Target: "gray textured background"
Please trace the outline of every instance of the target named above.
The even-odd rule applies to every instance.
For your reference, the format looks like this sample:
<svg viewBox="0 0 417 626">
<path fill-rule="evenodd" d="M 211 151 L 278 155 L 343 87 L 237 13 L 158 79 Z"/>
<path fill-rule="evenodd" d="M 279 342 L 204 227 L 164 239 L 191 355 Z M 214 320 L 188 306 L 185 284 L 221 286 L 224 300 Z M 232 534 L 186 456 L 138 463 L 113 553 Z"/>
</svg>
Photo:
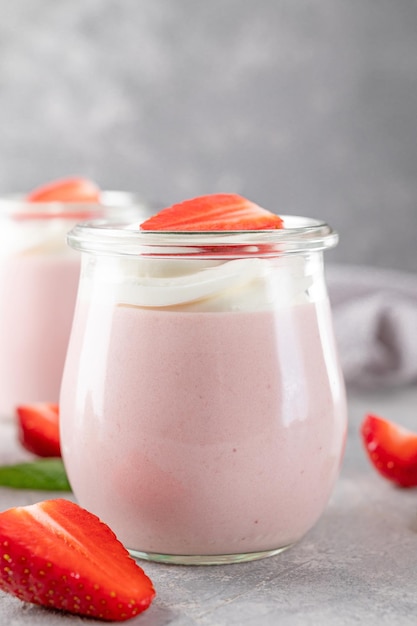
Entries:
<svg viewBox="0 0 417 626">
<path fill-rule="evenodd" d="M 286 0 L 147 0 L 2 0 L 0 31 L 0 192 L 29 189 L 45 180 L 76 173 L 92 176 L 102 187 L 138 190 L 146 197 L 166 204 L 189 196 L 216 191 L 236 191 L 278 212 L 305 214 L 324 218 L 340 231 L 342 242 L 330 259 L 417 271 L 416 235 L 417 231 L 417 3 L 413 0 Z"/>
</svg>

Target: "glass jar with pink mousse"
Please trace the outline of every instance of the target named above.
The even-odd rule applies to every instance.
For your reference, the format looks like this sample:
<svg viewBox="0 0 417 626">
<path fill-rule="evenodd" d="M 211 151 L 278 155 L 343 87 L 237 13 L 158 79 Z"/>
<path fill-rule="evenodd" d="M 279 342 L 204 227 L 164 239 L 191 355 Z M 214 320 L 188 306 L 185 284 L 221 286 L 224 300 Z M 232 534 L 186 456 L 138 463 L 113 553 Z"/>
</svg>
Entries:
<svg viewBox="0 0 417 626">
<path fill-rule="evenodd" d="M 145 208 L 133 194 L 121 192 L 101 192 L 100 199 L 95 202 L 61 202 L 57 201 L 33 202 L 22 196 L 12 195 L 0 198 L 0 418 L 12 417 L 17 405 L 40 402 L 57 403 L 65 358 L 74 310 L 80 270 L 80 257 L 66 245 L 66 233 L 80 220 L 96 217 L 106 217 L 110 219 L 122 219 L 141 215 L 146 217 Z"/>
<path fill-rule="evenodd" d="M 323 514 L 339 472 L 346 434 L 346 404 L 343 380 L 339 364 L 323 270 L 323 251 L 337 244 L 337 235 L 328 225 L 312 219 L 284 215 L 284 227 L 278 230 L 200 233 L 139 232 L 138 225 L 113 225 L 104 221 L 76 226 L 69 235 L 69 245 L 82 253 L 82 271 L 73 327 L 61 391 L 61 447 L 69 479 L 78 502 L 107 522 L 134 556 L 156 561 L 189 564 L 225 563 L 252 560 L 276 554 L 300 540 Z"/>
</svg>

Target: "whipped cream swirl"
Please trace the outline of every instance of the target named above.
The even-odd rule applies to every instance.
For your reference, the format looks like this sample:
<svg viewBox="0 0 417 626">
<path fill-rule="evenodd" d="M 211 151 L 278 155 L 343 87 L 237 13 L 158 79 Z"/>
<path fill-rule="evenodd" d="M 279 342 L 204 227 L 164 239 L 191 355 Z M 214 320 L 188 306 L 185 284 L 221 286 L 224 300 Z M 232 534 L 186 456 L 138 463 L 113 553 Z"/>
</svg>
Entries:
<svg viewBox="0 0 417 626">
<path fill-rule="evenodd" d="M 225 261 L 217 260 L 186 260 L 134 259 L 119 258 L 118 260 L 103 257 L 91 260 L 91 265 L 84 268 L 80 294 L 87 298 L 94 297 L 111 298 L 115 305 L 124 305 L 151 308 L 172 308 L 190 311 L 242 311 L 266 309 L 310 301 L 309 289 L 313 282 L 313 274 L 306 272 L 307 266 L 305 260 L 299 257 L 233 259 Z"/>
</svg>

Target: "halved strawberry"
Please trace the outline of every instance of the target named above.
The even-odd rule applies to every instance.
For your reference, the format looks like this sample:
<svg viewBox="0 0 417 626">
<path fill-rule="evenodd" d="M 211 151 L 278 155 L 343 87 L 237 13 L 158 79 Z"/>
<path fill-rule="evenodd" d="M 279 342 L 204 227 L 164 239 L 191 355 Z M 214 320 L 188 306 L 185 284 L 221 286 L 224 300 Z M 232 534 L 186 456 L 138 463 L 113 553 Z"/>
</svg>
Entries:
<svg viewBox="0 0 417 626">
<path fill-rule="evenodd" d="M 0 514 L 0 541 L 1 549 L 0 588 L 24 601 L 77 614 L 105 620 L 123 621 L 131 618 L 148 608 L 155 594 L 152 582 L 131 557 L 110 528 L 97 517 L 72 502 L 62 499 L 54 499 L 27 506 L 12 508 Z"/>
<path fill-rule="evenodd" d="M 264 209 L 239 195 L 233 194 L 213 194 L 187 200 L 164 209 L 140 225 L 140 230 L 163 231 L 201 231 L 265 230 L 282 228 L 284 222 L 279 216 Z"/>
<path fill-rule="evenodd" d="M 365 418 L 361 426 L 361 435 L 367 452 L 371 461 L 380 474 L 389 480 L 402 487 L 412 487 L 417 486 L 417 434 L 404 428 L 397 424 L 375 415 L 369 414 Z"/>
<path fill-rule="evenodd" d="M 19 429 L 19 439 L 22 445 L 29 451 L 41 457 L 61 457 L 59 433 L 59 408 L 57 404 L 49 403 L 36 403 L 34 404 L 17 406 L 16 413 Z"/>
<path fill-rule="evenodd" d="M 26 201 L 30 202 L 45 203 L 51 202 L 74 203 L 98 203 L 100 200 L 100 191 L 97 185 L 93 182 L 84 178 L 69 178 L 50 182 L 35 189 L 27 195 Z"/>
</svg>

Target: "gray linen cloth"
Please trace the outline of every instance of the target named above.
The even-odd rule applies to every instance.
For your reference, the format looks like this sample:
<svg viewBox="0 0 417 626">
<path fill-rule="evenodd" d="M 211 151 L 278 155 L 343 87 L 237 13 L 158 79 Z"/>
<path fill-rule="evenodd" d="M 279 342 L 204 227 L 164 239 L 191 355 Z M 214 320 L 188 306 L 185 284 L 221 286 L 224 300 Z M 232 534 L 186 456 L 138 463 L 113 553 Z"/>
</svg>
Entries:
<svg viewBox="0 0 417 626">
<path fill-rule="evenodd" d="M 332 305 L 335 329 L 342 366 L 347 384 L 353 387 L 365 389 L 374 389 L 400 386 L 417 382 L 417 276 L 396 271 L 357 266 L 329 265 L 326 270 L 326 276 L 329 294 Z"/>
</svg>

